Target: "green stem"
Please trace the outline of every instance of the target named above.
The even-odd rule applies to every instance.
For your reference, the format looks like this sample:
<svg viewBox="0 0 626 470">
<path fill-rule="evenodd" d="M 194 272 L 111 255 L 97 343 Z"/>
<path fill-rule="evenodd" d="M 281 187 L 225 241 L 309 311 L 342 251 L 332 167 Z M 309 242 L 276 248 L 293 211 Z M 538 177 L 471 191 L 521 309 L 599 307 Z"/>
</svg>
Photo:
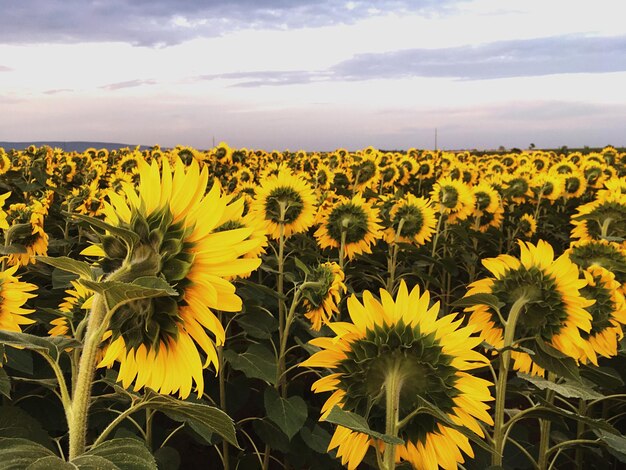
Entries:
<svg viewBox="0 0 626 470">
<path fill-rule="evenodd" d="M 341 234 L 341 238 L 339 250 L 339 265 L 342 271 L 344 271 L 344 263 L 345 251 L 347 232 L 345 229 L 342 229 Z"/>
<path fill-rule="evenodd" d="M 389 247 L 388 268 L 388 277 L 386 285 L 386 290 L 392 295 L 395 285 L 395 275 L 397 267 L 397 260 L 399 249 L 398 243 L 401 235 L 401 231 L 405 222 L 405 218 L 402 218 L 399 223 L 396 231 L 394 240 Z"/>
<path fill-rule="evenodd" d="M 540 441 L 538 451 L 538 466 L 539 470 L 547 470 L 548 464 L 548 455 L 547 451 L 549 446 L 551 426 L 551 421 L 546 419 L 540 419 Z M 548 389 L 546 392 L 546 402 L 550 404 L 554 403 L 554 397 L 555 391 Z M 548 375 L 548 380 L 555 381 L 556 377 L 555 373 L 549 372 Z"/>
<path fill-rule="evenodd" d="M 121 413 L 112 421 L 109 424 L 101 433 L 98 438 L 94 441 L 93 445 L 94 447 L 104 442 L 109 435 L 118 425 L 132 414 L 145 407 L 150 403 L 147 402 L 140 402 L 136 404 L 132 404 L 128 409 Z"/>
<path fill-rule="evenodd" d="M 441 227 L 445 216 L 443 212 L 443 207 L 444 206 L 440 205 L 440 213 L 436 228 L 432 246 L 431 254 L 432 264 L 430 264 L 428 271 L 428 278 L 426 281 L 424 289 L 428 290 L 430 282 L 430 278 L 431 278 L 434 267 L 434 262 L 437 248 L 439 239 L 441 234 Z"/>
<path fill-rule="evenodd" d="M 37 351 L 49 364 L 53 370 L 59 384 L 59 388 L 60 396 L 61 400 L 67 420 L 69 421 L 69 417 L 71 416 L 71 399 L 70 394 L 68 390 L 67 383 L 64 376 L 62 371 L 58 363 L 50 356 L 46 353 L 42 351 Z"/>
<path fill-rule="evenodd" d="M 107 313 L 103 297 L 99 294 L 95 294 L 83 346 L 83 350 L 80 358 L 76 383 L 68 418 L 69 438 L 69 457 L 70 461 L 85 452 L 88 412 L 95 369 L 98 349 L 102 339 L 101 327 Z"/>
<path fill-rule="evenodd" d="M 504 418 L 506 391 L 511 352 L 509 348 L 500 354 L 498 377 L 496 388 L 496 397 L 494 421 L 494 435 L 493 433 L 494 446 L 492 456 L 492 465 L 497 466 L 502 466 L 504 446 L 505 446 L 504 435 L 505 428 Z M 524 306 L 528 300 L 524 295 L 516 300 L 511 309 L 504 330 L 504 339 L 503 348 L 508 348 L 513 344 L 515 332 L 516 324 Z"/>
<path fill-rule="evenodd" d="M 223 346 L 219 346 L 217 349 L 219 368 L 218 380 L 219 384 L 219 397 L 220 409 L 226 413 L 226 408 L 225 369 L 224 371 L 225 363 L 223 353 Z M 230 470 L 229 455 L 229 444 L 223 439 L 222 446 L 223 462 L 224 470 Z M 219 318 L 222 323 L 222 315 L 220 311 Z"/>
<path fill-rule="evenodd" d="M 575 458 L 576 468 L 582 468 L 583 462 L 583 450 L 581 446 L 578 446 L 575 451 Z M 579 399 L 578 412 L 579 416 L 586 416 L 587 412 L 587 407 L 586 403 L 583 399 Z M 581 421 L 577 421 L 577 429 L 576 436 L 579 441 L 582 437 L 585 431 L 585 424 Z"/>
<path fill-rule="evenodd" d="M 397 437 L 399 429 L 399 420 L 400 394 L 403 382 L 403 377 L 398 364 L 394 364 L 391 370 L 387 373 L 385 381 L 385 395 L 386 415 L 385 434 L 390 436 Z M 380 470 L 394 470 L 396 467 L 396 446 L 393 444 L 385 444 L 385 450 L 383 460 L 384 468 Z"/>
</svg>

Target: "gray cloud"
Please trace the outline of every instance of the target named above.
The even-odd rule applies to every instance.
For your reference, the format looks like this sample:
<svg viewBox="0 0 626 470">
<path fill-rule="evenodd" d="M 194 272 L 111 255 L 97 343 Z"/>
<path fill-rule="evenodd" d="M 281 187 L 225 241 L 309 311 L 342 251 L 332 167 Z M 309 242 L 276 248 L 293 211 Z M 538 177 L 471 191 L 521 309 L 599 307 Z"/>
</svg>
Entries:
<svg viewBox="0 0 626 470">
<path fill-rule="evenodd" d="M 357 19 L 388 11 L 402 12 L 442 13 L 466 0 L 382 0 L 375 1 L 295 0 L 96 0 L 87 2 L 83 0 L 0 0 L 0 10 L 2 14 L 2 27 L 0 31 L 0 43 L 14 43 L 119 41 L 146 46 L 171 45 L 197 37 L 213 37 L 238 29 L 254 27 L 273 28 L 286 28 L 327 25 L 337 23 L 351 23 Z"/>
<path fill-rule="evenodd" d="M 152 79 L 137 79 L 133 80 L 126 81 L 113 83 L 114 84 L 109 84 L 99 87 L 99 88 L 110 91 L 113 91 L 121 89 L 137 87 L 145 85 L 154 85 L 158 82 Z"/>
<path fill-rule="evenodd" d="M 602 73 L 626 71 L 626 36 L 610 37 L 590 37 L 569 35 L 525 40 L 503 41 L 479 45 L 437 49 L 411 49 L 381 53 L 359 54 L 328 69 L 319 71 L 269 71 L 241 72 L 199 76 L 198 79 L 227 79 L 237 81 L 231 86 L 246 87 L 303 84 L 319 81 L 358 81 L 374 79 L 399 79 L 415 77 L 434 77 L 476 80 L 574 73 Z"/>
</svg>

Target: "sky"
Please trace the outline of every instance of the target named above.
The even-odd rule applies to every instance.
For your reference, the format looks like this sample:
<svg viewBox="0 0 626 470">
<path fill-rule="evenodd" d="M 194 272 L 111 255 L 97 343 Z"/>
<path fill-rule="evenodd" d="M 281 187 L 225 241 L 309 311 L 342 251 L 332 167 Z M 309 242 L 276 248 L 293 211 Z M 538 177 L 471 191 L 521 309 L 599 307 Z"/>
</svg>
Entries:
<svg viewBox="0 0 626 470">
<path fill-rule="evenodd" d="M 623 21 L 626 6 L 623 0 L 379 0 L 375 1 L 243 0 L 0 0 L 0 141 L 94 141 L 166 146 L 185 145 L 205 150 L 222 141 L 234 148 L 322 151 L 371 147 L 391 150 L 414 148 L 467 149 L 526 148 L 626 146 L 626 28 Z"/>
</svg>

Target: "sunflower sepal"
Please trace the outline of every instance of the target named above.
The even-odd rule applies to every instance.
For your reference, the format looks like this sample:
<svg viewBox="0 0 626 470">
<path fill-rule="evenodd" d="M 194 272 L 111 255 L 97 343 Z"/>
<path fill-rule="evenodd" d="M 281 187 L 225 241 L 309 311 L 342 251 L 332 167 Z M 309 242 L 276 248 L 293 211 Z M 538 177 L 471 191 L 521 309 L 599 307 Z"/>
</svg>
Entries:
<svg viewBox="0 0 626 470">
<path fill-rule="evenodd" d="M 49 265 L 64 271 L 78 275 L 82 279 L 93 281 L 96 279 L 95 274 L 91 267 L 88 263 L 64 256 L 58 257 L 36 256 L 35 259 Z"/>
<path fill-rule="evenodd" d="M 93 281 L 81 278 L 80 283 L 87 288 L 103 296 L 106 308 L 110 314 L 121 306 L 133 301 L 138 300 L 158 297 L 179 296 L 178 292 L 164 279 L 156 276 L 145 276 L 136 278 L 132 283 L 121 282 L 113 280 L 99 281 Z"/>
<path fill-rule="evenodd" d="M 126 242 L 129 248 L 139 243 L 140 239 L 139 235 L 136 233 L 123 227 L 112 225 L 104 221 L 97 218 L 82 214 L 70 213 L 63 213 L 67 215 L 85 222 L 93 228 L 99 228 L 119 237 Z"/>
<path fill-rule="evenodd" d="M 327 416 L 321 420 L 347 428 L 353 431 L 365 434 L 375 439 L 378 439 L 386 444 L 395 445 L 400 445 L 404 444 L 404 440 L 396 436 L 381 433 L 370 429 L 364 417 L 352 412 L 346 411 L 335 405 Z"/>
</svg>

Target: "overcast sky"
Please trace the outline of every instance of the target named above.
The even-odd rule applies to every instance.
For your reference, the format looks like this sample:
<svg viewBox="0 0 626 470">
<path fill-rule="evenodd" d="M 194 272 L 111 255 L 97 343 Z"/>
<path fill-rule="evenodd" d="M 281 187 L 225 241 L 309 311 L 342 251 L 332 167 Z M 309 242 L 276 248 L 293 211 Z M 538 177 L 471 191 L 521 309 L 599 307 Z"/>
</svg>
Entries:
<svg viewBox="0 0 626 470">
<path fill-rule="evenodd" d="M 626 3 L 622 0 L 381 0 L 375 1 L 241 0 L 0 0 L 0 141 L 87 140 L 163 146 L 186 145 L 205 149 L 222 140 L 233 146 L 270 150 L 308 150 L 359 149 L 371 146 L 387 149 L 434 148 L 436 128 L 439 149 L 527 148 L 532 142 L 538 147 L 626 146 Z"/>
</svg>

